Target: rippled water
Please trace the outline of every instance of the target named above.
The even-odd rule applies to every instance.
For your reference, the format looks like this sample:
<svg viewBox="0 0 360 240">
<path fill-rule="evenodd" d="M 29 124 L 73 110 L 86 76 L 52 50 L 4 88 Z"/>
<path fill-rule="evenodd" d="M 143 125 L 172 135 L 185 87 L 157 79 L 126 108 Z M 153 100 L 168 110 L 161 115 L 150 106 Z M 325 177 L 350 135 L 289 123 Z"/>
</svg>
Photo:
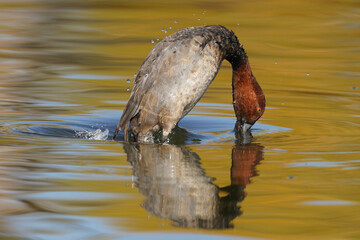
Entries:
<svg viewBox="0 0 360 240">
<path fill-rule="evenodd" d="M 96 1 L 0 1 L 0 239 L 249 239 L 356 239 L 360 237 L 360 194 L 359 190 L 360 140 L 359 5 L 357 1 L 333 2 L 316 0 L 311 2 L 297 1 L 247 1 L 154 1 L 150 2 Z M 267 108 L 264 115 L 252 130 L 253 138 L 251 143 L 244 145 L 236 141 L 233 130 L 235 120 L 231 102 L 231 66 L 225 61 L 217 77 L 200 102 L 174 131 L 169 145 L 122 143 L 122 133 L 114 142 L 111 137 L 128 98 L 137 70 L 152 47 L 165 36 L 185 27 L 205 24 L 222 24 L 234 31 L 247 51 L 255 75 L 264 90 L 267 100 Z"/>
</svg>

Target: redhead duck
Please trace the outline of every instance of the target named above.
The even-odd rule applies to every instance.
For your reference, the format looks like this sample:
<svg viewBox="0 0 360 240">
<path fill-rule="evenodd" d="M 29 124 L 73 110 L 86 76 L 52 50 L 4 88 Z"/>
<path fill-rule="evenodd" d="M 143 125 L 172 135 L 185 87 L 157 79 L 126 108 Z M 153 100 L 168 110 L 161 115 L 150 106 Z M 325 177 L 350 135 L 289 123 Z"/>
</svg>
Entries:
<svg viewBox="0 0 360 240">
<path fill-rule="evenodd" d="M 233 98 L 233 106 L 237 120 L 235 126 L 236 132 L 246 133 L 251 127 L 262 115 L 265 109 L 265 95 L 252 73 L 247 55 L 234 33 L 223 26 L 215 25 L 200 27 L 191 27 L 183 29 L 165 38 L 152 49 L 144 61 L 137 74 L 130 97 L 115 131 L 114 138 L 120 130 L 124 129 L 124 137 L 126 142 L 129 140 L 129 131 L 137 142 L 154 142 L 153 133 L 161 131 L 162 141 L 165 141 L 172 130 L 183 117 L 190 112 L 203 95 L 216 76 L 224 59 L 231 63 L 233 72 L 232 80 Z"/>
</svg>

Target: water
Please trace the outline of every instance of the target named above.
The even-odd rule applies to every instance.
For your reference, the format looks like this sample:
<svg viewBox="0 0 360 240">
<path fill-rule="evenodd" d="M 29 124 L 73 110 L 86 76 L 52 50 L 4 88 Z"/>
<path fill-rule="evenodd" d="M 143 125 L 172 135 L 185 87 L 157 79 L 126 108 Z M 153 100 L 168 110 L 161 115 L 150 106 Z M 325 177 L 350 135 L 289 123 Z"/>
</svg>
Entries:
<svg viewBox="0 0 360 240">
<path fill-rule="evenodd" d="M 227 1 L 217 2 L 191 1 L 153 2 L 85 1 L 0 1 L 0 239 L 145 239 L 259 239 L 359 239 L 360 206 L 359 181 L 360 152 L 359 99 L 359 6 L 357 1 L 336 2 L 320 1 L 261 1 L 249 2 Z M 220 23 L 233 30 L 248 53 L 253 71 L 265 93 L 268 102 L 265 114 L 252 130 L 253 138 L 250 144 L 242 145 L 236 140 L 233 130 L 235 120 L 231 102 L 231 66 L 225 61 L 217 77 L 200 102 L 175 130 L 168 145 L 123 143 L 121 133 L 114 142 L 112 136 L 127 100 L 138 68 L 156 42 L 184 27 Z"/>
</svg>

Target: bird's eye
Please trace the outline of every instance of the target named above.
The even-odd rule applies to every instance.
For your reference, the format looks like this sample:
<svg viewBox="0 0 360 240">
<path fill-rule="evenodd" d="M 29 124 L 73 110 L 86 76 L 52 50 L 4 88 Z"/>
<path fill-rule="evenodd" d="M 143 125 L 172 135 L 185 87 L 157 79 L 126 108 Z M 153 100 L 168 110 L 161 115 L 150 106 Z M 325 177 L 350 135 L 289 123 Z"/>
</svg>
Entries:
<svg viewBox="0 0 360 240">
<path fill-rule="evenodd" d="M 261 108 L 260 107 L 256 110 L 259 112 L 261 112 Z"/>
</svg>

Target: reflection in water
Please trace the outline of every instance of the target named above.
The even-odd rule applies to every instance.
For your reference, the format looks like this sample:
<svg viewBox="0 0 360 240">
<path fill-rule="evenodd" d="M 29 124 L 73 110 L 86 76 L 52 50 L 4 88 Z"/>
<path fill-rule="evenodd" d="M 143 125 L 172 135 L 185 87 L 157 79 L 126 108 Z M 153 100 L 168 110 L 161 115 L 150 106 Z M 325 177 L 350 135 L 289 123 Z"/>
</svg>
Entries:
<svg viewBox="0 0 360 240">
<path fill-rule="evenodd" d="M 124 149 L 127 154 L 127 158 L 133 167 L 133 175 L 137 177 L 137 186 L 140 192 L 147 197 L 143 204 L 147 212 L 159 217 L 169 219 L 179 226 L 193 228 L 219 229 L 233 227 L 230 223 L 232 220 L 241 214 L 240 208 L 237 203 L 242 201 L 246 195 L 244 191 L 247 184 L 250 183 L 250 178 L 257 175 L 255 168 L 258 163 L 263 159 L 263 146 L 256 144 L 236 145 L 232 151 L 231 184 L 223 188 L 220 188 L 214 184 L 211 177 L 206 176 L 204 169 L 201 168 L 199 156 L 188 148 L 184 146 L 143 144 L 125 144 Z M 219 196 L 220 191 L 225 191 L 227 194 L 223 198 Z"/>
</svg>

